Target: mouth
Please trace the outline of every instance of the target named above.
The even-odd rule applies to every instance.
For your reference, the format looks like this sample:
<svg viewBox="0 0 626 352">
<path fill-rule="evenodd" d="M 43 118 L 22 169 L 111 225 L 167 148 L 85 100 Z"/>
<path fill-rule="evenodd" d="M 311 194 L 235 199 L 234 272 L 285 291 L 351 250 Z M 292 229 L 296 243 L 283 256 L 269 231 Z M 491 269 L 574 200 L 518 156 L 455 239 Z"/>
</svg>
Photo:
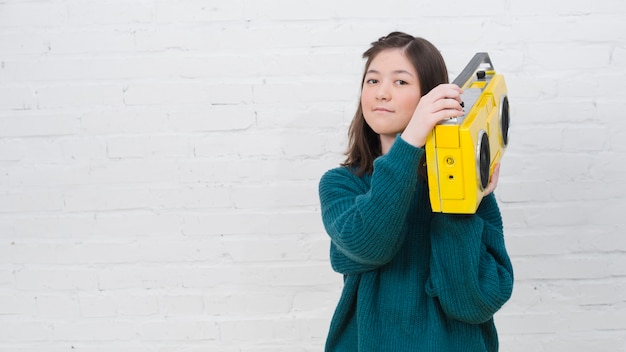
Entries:
<svg viewBox="0 0 626 352">
<path fill-rule="evenodd" d="M 393 111 L 389 109 L 382 107 L 377 107 L 372 110 L 375 112 L 381 112 L 392 113 Z"/>
</svg>

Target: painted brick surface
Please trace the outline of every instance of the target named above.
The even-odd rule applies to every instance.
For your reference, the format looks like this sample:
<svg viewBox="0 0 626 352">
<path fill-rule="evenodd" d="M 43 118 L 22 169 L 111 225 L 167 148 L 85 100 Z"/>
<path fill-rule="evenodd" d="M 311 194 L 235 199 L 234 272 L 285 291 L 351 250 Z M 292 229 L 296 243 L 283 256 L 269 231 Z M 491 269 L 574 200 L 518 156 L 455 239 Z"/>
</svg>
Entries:
<svg viewBox="0 0 626 352">
<path fill-rule="evenodd" d="M 343 280 L 329 268 L 327 238 L 321 224 L 316 185 L 322 173 L 342 161 L 347 129 L 356 105 L 363 61 L 359 57 L 372 40 L 397 29 L 430 39 L 442 52 L 454 77 L 476 51 L 488 51 L 496 67 L 507 79 L 512 109 L 511 144 L 505 156 L 497 195 L 503 212 L 507 245 L 517 272 L 513 299 L 496 316 L 503 351 L 626 351 L 626 141 L 626 85 L 626 3 L 615 0 L 548 2 L 535 0 L 427 1 L 285 1 L 117 0 L 106 1 L 58 0 L 0 0 L 0 352 L 65 351 L 305 352 L 321 351 L 329 323 Z"/>
</svg>

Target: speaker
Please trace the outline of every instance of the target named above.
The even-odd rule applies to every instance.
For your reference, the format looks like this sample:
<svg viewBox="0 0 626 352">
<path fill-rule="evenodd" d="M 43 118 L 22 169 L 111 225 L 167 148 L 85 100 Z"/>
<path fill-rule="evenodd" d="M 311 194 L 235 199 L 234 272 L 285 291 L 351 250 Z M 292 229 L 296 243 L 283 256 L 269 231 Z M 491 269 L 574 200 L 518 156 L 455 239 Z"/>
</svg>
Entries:
<svg viewBox="0 0 626 352">
<path fill-rule="evenodd" d="M 428 174 L 429 196 L 433 212 L 468 214 L 475 213 L 481 201 L 495 166 L 502 158 L 509 141 L 510 112 L 506 85 L 503 76 L 496 73 L 488 54 L 483 52 L 476 54 L 453 82 L 463 89 L 462 98 L 465 115 L 440 122 L 435 126 L 427 139 L 425 147 Z"/>
</svg>

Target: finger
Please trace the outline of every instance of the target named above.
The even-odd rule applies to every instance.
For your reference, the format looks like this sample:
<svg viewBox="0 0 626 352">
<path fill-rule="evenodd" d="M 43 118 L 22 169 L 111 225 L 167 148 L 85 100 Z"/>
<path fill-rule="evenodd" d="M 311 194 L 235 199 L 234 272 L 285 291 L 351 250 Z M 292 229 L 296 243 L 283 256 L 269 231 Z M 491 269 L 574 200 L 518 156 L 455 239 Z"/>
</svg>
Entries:
<svg viewBox="0 0 626 352">
<path fill-rule="evenodd" d="M 430 108 L 431 110 L 430 112 L 434 120 L 439 121 L 455 117 L 459 117 L 464 115 L 464 111 L 458 102 L 452 99 L 446 99 L 435 102 Z"/>
<path fill-rule="evenodd" d="M 434 113 L 432 115 L 435 122 L 445 121 L 450 119 L 453 118 L 463 116 L 464 112 L 454 109 L 445 109 Z"/>
<path fill-rule="evenodd" d="M 419 104 L 425 107 L 431 112 L 435 112 L 441 110 L 448 109 L 452 109 L 463 110 L 460 102 L 460 98 L 446 96 L 440 93 L 433 93 L 433 95 L 425 96 L 420 100 Z"/>
<path fill-rule="evenodd" d="M 463 92 L 463 91 L 458 85 L 454 84 L 446 84 L 442 85 L 442 89 L 444 89 L 446 93 L 449 97 L 456 97 L 460 96 Z"/>
<path fill-rule="evenodd" d="M 445 83 L 437 86 L 438 87 L 441 89 L 449 89 L 455 91 L 460 92 L 464 91 L 459 86 L 453 83 Z"/>
<path fill-rule="evenodd" d="M 452 84 L 441 84 L 436 87 L 427 94 L 434 100 L 449 98 L 457 100 L 460 102 L 460 96 L 462 93 L 462 89 L 457 86 L 458 85 Z"/>
<path fill-rule="evenodd" d="M 490 178 L 490 180 L 488 186 L 485 190 L 485 195 L 487 195 L 493 192 L 496 188 L 498 183 L 499 177 L 500 168 L 500 164 L 499 163 L 494 166 L 494 170 Z"/>
<path fill-rule="evenodd" d="M 453 98 L 445 98 L 437 101 L 434 105 L 434 111 L 443 110 L 454 110 L 463 111 L 463 108 L 458 100 Z"/>
</svg>

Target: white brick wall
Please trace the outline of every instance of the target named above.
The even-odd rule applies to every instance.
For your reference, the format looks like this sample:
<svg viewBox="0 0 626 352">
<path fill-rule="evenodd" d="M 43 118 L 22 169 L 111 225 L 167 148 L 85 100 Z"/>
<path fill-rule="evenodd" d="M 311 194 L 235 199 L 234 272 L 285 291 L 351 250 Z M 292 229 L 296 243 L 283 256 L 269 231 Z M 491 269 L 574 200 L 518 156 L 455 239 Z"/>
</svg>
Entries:
<svg viewBox="0 0 626 352">
<path fill-rule="evenodd" d="M 616 0 L 550 2 L 536 0 L 424 1 L 392 0 L 385 2 L 361 1 L 61 0 L 0 0 L 0 352 L 65 351 L 305 352 L 321 350 L 342 279 L 331 271 L 327 258 L 328 240 L 321 225 L 316 186 L 322 173 L 342 160 L 347 128 L 355 107 L 362 66 L 360 55 L 370 42 L 394 29 L 428 38 L 440 48 L 454 77 L 476 51 L 488 51 L 498 70 L 506 75 L 512 107 L 511 145 L 504 160 L 498 195 L 504 216 L 508 247 L 517 272 L 514 297 L 497 316 L 503 351 L 626 351 L 626 102 L 626 3 Z"/>
</svg>

